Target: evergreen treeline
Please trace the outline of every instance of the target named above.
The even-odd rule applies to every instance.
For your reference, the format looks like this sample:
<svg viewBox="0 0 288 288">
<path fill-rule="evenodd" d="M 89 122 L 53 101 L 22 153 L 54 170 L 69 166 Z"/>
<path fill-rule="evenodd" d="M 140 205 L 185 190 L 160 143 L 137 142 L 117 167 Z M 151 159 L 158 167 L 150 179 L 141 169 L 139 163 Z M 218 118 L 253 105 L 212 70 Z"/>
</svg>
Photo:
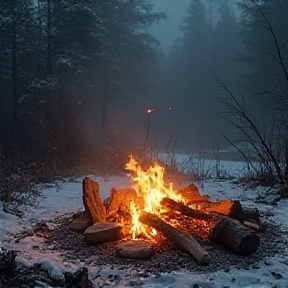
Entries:
<svg viewBox="0 0 288 288">
<path fill-rule="evenodd" d="M 191 0 L 186 17 L 182 24 L 182 34 L 176 42 L 168 58 L 167 71 L 166 76 L 169 80 L 164 95 L 174 109 L 174 120 L 169 128 L 178 131 L 179 142 L 187 144 L 182 146 L 188 151 L 197 152 L 203 144 L 207 150 L 216 146 L 226 145 L 221 133 L 235 134 L 235 127 L 224 126 L 222 117 L 228 107 L 224 107 L 218 99 L 224 97 L 225 91 L 219 89 L 219 79 L 223 81 L 240 102 L 244 99 L 246 108 L 253 116 L 260 130 L 268 132 L 269 128 L 278 123 L 274 115 L 280 115 L 280 107 L 287 109 L 287 77 L 284 67 L 288 68 L 288 19 L 286 15 L 288 11 L 288 1 L 273 1 L 241 0 L 235 5 L 234 1 L 223 0 L 219 1 Z M 279 51 L 283 62 L 279 57 Z"/>
<path fill-rule="evenodd" d="M 159 107 L 151 117 L 151 129 L 148 140 L 161 139 L 159 150 L 172 144 L 191 153 L 200 147 L 209 149 L 216 145 L 221 146 L 221 132 L 225 131 L 220 115 L 226 110 L 219 102 L 225 91 L 219 90 L 217 78 L 222 80 L 234 95 L 245 98 L 245 109 L 253 114 L 253 120 L 267 132 L 269 126 L 276 126 L 281 135 L 288 134 L 287 123 L 287 53 L 288 1 L 239 0 L 236 8 L 234 1 L 191 0 L 186 16 L 182 24 L 181 33 L 165 62 L 156 40 L 147 32 L 147 28 L 165 16 L 161 13 L 154 13 L 153 1 L 143 0 L 24 0 L 1 0 L 0 5 L 0 140 L 1 168 L 12 162 L 42 163 L 72 167 L 79 165 L 79 159 L 101 165 L 101 159 L 110 160 L 115 163 L 115 158 L 105 156 L 119 156 L 126 144 L 129 152 L 133 150 L 133 141 L 139 137 L 138 143 L 144 142 L 147 122 L 145 110 L 141 116 L 136 108 L 139 103 L 154 104 Z M 137 121 L 142 121 L 142 132 L 132 128 Z M 133 116 L 124 120 L 126 112 L 130 109 Z M 116 124 L 122 123 L 126 129 L 119 130 Z M 272 140 L 277 138 L 266 133 Z M 288 138 L 281 139 L 285 145 Z M 236 132 L 235 127 L 227 132 Z M 108 150 L 113 146 L 113 153 Z M 159 77 L 160 70 L 163 75 Z"/>
<path fill-rule="evenodd" d="M 158 42 L 145 29 L 163 17 L 163 13 L 154 13 L 151 1 L 141 0 L 29 0 L 2 0 L 0 4 L 0 143 L 1 167 L 5 167 L 13 162 L 18 166 L 23 162 L 39 164 L 40 163 L 68 166 L 78 165 L 80 156 L 86 153 L 85 161 L 97 162 L 99 159 L 92 157 L 100 153 L 104 154 L 115 131 L 109 125 L 109 104 L 122 97 L 139 97 L 149 93 L 153 86 L 153 76 L 156 60 L 159 56 Z"/>
</svg>

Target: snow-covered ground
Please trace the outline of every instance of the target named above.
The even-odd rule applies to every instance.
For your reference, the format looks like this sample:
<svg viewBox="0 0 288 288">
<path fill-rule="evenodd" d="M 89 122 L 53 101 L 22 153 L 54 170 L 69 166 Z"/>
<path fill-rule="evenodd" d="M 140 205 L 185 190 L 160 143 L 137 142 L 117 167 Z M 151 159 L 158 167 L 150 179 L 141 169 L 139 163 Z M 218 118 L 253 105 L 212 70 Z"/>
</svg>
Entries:
<svg viewBox="0 0 288 288">
<path fill-rule="evenodd" d="M 63 261 L 59 252 L 46 252 L 39 249 L 44 238 L 33 236 L 28 236 L 16 242 L 14 236 L 20 232 L 29 228 L 32 224 L 43 220 L 53 228 L 53 223 L 48 221 L 56 216 L 83 210 L 81 178 L 75 181 L 59 182 L 49 187 L 43 188 L 43 192 L 36 205 L 32 207 L 27 207 L 24 217 L 20 218 L 4 213 L 0 204 L 0 239 L 2 247 L 18 250 L 17 259 L 31 265 L 35 263 L 40 263 L 56 277 L 62 277 L 63 270 L 73 272 L 82 267 L 82 263 Z M 152 276 L 133 280 L 133 271 L 129 271 L 130 279 L 123 277 L 123 281 L 114 286 L 113 282 L 103 280 L 102 287 L 131 287 L 129 286 L 148 288 L 157 287 L 162 288 L 166 287 L 185 288 L 199 287 L 208 288 L 229 287 L 262 288 L 275 287 L 288 288 L 288 249 L 283 248 L 278 254 L 243 269 L 231 268 L 227 270 L 220 270 L 216 272 L 203 273 L 188 271 L 179 271 L 171 273 L 164 273 L 159 277 Z M 237 185 L 228 180 L 210 179 L 200 183 L 195 183 L 199 187 L 201 194 L 208 194 L 213 199 L 231 198 L 240 200 L 246 207 L 255 207 L 254 199 L 263 188 L 251 189 L 244 186 Z M 125 176 L 101 177 L 92 177 L 99 183 L 102 200 L 108 197 L 112 187 L 123 188 L 130 187 L 129 177 Z M 287 233 L 288 229 L 287 211 L 288 203 L 287 199 L 279 202 L 278 206 L 270 206 L 257 203 L 257 207 L 262 211 L 269 211 L 272 219 L 280 223 L 283 228 L 283 233 Z M 93 275 L 101 269 L 101 274 L 103 279 L 109 274 L 111 267 L 99 267 L 91 266 L 88 271 Z M 233 162 L 233 168 L 237 170 Z M 119 271 L 122 275 L 125 271 Z M 48 287 L 41 283 L 42 287 Z"/>
</svg>

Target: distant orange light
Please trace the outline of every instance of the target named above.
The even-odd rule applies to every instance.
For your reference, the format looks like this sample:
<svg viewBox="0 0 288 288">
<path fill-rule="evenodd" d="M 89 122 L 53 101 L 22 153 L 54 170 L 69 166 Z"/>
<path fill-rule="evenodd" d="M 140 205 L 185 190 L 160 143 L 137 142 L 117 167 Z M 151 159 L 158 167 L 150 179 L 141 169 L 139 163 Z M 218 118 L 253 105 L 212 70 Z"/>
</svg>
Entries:
<svg viewBox="0 0 288 288">
<path fill-rule="evenodd" d="M 149 114 L 153 112 L 154 110 L 154 108 L 150 108 L 148 109 L 147 110 L 148 115 Z"/>
</svg>

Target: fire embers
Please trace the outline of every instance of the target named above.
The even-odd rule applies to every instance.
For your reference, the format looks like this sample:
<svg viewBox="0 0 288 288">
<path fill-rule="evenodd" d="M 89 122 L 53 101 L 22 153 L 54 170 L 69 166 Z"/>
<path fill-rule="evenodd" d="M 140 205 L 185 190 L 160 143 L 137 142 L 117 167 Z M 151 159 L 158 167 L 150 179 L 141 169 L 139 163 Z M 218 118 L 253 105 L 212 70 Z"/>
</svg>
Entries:
<svg viewBox="0 0 288 288">
<path fill-rule="evenodd" d="M 229 199 L 217 202 L 211 202 L 209 196 L 200 194 L 198 189 L 193 183 L 181 190 L 174 190 L 172 184 L 166 185 L 164 181 L 164 168 L 157 163 L 145 170 L 131 157 L 125 168 L 131 172 L 132 188 L 125 189 L 111 188 L 110 197 L 103 202 L 100 198 L 98 183 L 87 177 L 83 179 L 83 200 L 85 211 L 82 216 L 72 222 L 70 228 L 76 232 L 83 233 L 88 242 L 94 244 L 110 241 L 130 241 L 127 245 L 123 244 L 125 248 L 139 252 L 144 246 L 130 240 L 143 240 L 147 243 L 160 245 L 166 237 L 179 248 L 187 252 L 200 264 L 208 264 L 211 258 L 209 254 L 195 239 L 218 242 L 238 254 L 248 255 L 254 252 L 259 244 L 259 237 L 255 231 L 259 224 L 252 229 L 243 226 L 248 219 L 243 216 L 245 211 L 239 201 Z M 252 217 L 248 212 L 250 224 Z M 129 252 L 125 255 L 134 254 Z M 154 254 L 150 252 L 149 257 Z"/>
</svg>

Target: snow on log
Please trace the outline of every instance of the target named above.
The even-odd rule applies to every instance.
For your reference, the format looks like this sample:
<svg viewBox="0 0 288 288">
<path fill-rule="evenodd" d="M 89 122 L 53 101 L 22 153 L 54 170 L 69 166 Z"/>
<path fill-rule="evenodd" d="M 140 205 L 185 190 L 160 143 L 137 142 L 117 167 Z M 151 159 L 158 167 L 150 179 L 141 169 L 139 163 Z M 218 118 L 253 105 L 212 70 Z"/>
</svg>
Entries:
<svg viewBox="0 0 288 288">
<path fill-rule="evenodd" d="M 159 231 L 163 233 L 163 235 L 169 239 L 181 249 L 187 252 L 200 264 L 209 264 L 211 257 L 207 251 L 203 248 L 200 245 L 193 237 L 187 234 L 180 231 L 167 223 L 157 216 L 153 214 L 146 212 L 142 212 L 139 219 L 142 223 L 154 228 Z"/>
</svg>

